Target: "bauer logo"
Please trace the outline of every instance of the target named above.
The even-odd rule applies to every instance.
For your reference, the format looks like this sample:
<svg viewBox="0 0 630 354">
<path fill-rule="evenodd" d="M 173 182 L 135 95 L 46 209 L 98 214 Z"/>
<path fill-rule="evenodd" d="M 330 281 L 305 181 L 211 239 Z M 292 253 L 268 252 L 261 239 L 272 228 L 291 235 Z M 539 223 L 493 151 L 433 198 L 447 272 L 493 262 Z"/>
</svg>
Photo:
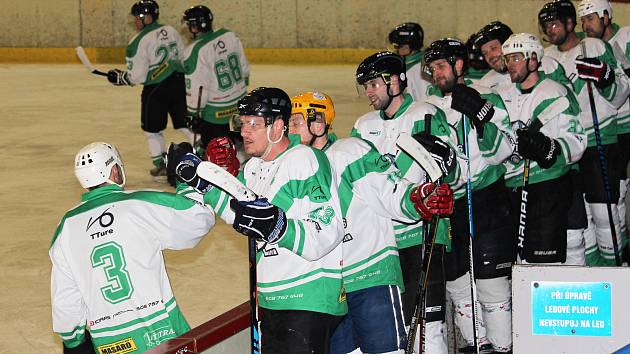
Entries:
<svg viewBox="0 0 630 354">
<path fill-rule="evenodd" d="M 164 326 L 151 331 L 144 334 L 143 338 L 148 347 L 153 347 L 172 338 L 176 337 L 175 333 L 172 327 L 168 326 Z"/>
<path fill-rule="evenodd" d="M 137 350 L 136 344 L 132 338 L 127 338 L 110 344 L 104 345 L 97 347 L 98 353 L 101 354 L 120 354 L 133 352 Z"/>
</svg>

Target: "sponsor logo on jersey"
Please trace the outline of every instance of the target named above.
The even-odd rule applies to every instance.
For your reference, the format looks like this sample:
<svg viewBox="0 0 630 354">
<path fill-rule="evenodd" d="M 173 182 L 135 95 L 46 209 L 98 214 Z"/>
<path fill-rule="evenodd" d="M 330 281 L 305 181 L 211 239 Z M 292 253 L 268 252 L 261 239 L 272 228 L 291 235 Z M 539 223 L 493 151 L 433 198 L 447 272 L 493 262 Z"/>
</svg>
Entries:
<svg viewBox="0 0 630 354">
<path fill-rule="evenodd" d="M 108 344 L 97 347 L 98 353 L 101 354 L 119 354 L 128 353 L 138 350 L 135 341 L 131 338 L 127 338 L 110 344 Z"/>
<path fill-rule="evenodd" d="M 350 233 L 346 233 L 343 238 L 343 241 L 341 242 L 348 242 L 352 240 L 353 240 L 353 238 L 351 234 Z"/>
<path fill-rule="evenodd" d="M 381 135 L 381 131 L 379 130 L 371 130 L 373 131 L 369 131 L 368 134 L 371 135 L 377 136 Z"/>
<path fill-rule="evenodd" d="M 335 213 L 333 209 L 329 206 L 324 206 L 326 207 L 320 207 L 308 213 L 308 217 L 313 220 L 316 220 L 320 222 L 325 225 L 330 225 L 331 222 L 335 215 Z"/>
<path fill-rule="evenodd" d="M 264 256 L 266 257 L 277 256 L 278 254 L 278 252 L 276 248 L 274 248 L 266 249 L 268 248 L 264 249 Z"/>
<path fill-rule="evenodd" d="M 99 216 L 93 220 L 91 216 L 90 218 L 87 225 L 86 230 L 87 231 L 98 221 L 100 226 L 104 228 L 108 227 L 114 222 L 114 218 L 113 214 L 109 211 L 112 207 L 108 208 Z"/>
<path fill-rule="evenodd" d="M 148 347 L 153 347 L 159 345 L 159 344 L 177 336 L 171 326 L 164 326 L 148 332 L 143 335 L 143 338 Z"/>
</svg>

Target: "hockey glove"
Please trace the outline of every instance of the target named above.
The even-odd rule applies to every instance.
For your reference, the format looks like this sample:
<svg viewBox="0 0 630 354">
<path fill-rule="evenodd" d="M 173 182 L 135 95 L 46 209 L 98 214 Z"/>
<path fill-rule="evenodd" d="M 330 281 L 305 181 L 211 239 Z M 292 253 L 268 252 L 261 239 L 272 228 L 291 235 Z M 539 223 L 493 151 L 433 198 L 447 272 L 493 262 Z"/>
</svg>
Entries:
<svg viewBox="0 0 630 354">
<path fill-rule="evenodd" d="M 196 114 L 189 114 L 185 116 L 186 125 L 193 133 L 200 134 L 201 132 L 202 118 Z"/>
<path fill-rule="evenodd" d="M 560 147 L 557 141 L 546 136 L 540 132 L 531 132 L 526 129 L 519 129 L 516 131 L 517 135 L 518 152 L 522 157 L 536 161 L 539 166 L 544 169 L 551 167 L 555 162 L 560 152 Z"/>
<path fill-rule="evenodd" d="M 206 160 L 222 167 L 234 176 L 238 175 L 240 165 L 240 161 L 237 159 L 235 146 L 229 137 L 219 137 L 211 139 L 205 151 L 205 156 Z"/>
<path fill-rule="evenodd" d="M 167 156 L 167 171 L 173 171 L 179 180 L 189 185 L 200 193 L 204 194 L 209 191 L 212 187 L 210 183 L 202 179 L 197 175 L 196 170 L 197 166 L 201 163 L 201 159 L 192 152 L 192 146 L 187 143 L 182 143 L 180 144 L 170 144 Z"/>
<path fill-rule="evenodd" d="M 435 161 L 436 161 L 444 176 L 448 175 L 449 173 L 453 171 L 456 165 L 456 160 L 455 151 L 444 142 L 437 137 L 432 135 L 427 135 L 423 133 L 413 134 L 413 138 L 421 144 L 431 155 Z"/>
<path fill-rule="evenodd" d="M 481 96 L 478 91 L 463 84 L 456 84 L 452 91 L 452 95 L 451 108 L 465 115 L 470 118 L 474 126 L 477 130 L 477 134 L 479 137 L 483 137 L 483 127 L 486 122 L 490 121 L 495 112 L 492 104 Z"/>
<path fill-rule="evenodd" d="M 578 77 L 584 80 L 593 81 L 596 87 L 602 89 L 611 85 L 615 79 L 615 75 L 612 69 L 605 63 L 596 58 L 577 58 L 575 61 Z"/>
<path fill-rule="evenodd" d="M 235 211 L 235 218 L 233 224 L 233 228 L 238 232 L 246 236 L 255 238 L 272 244 L 277 243 L 284 234 L 287 227 L 287 221 L 285 212 L 281 209 L 269 203 L 266 198 L 260 198 L 250 202 L 238 201 L 235 199 L 230 199 L 230 207 Z"/>
<path fill-rule="evenodd" d="M 433 215 L 444 216 L 452 215 L 454 202 L 452 189 L 446 184 L 442 184 L 436 187 L 434 183 L 429 182 L 420 184 L 418 186 L 414 187 L 410 195 L 410 199 L 422 219 L 426 220 L 430 220 Z"/>
<path fill-rule="evenodd" d="M 131 85 L 132 85 L 128 77 L 128 72 L 117 69 L 111 69 L 113 70 L 109 70 L 107 74 L 107 78 L 109 82 L 116 86 Z"/>
</svg>

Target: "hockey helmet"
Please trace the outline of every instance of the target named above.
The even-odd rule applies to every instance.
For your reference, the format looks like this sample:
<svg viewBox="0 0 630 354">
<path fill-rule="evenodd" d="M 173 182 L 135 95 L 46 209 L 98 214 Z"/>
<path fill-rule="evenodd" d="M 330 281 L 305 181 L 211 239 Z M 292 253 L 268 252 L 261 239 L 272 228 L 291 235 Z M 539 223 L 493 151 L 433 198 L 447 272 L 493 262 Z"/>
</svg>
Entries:
<svg viewBox="0 0 630 354">
<path fill-rule="evenodd" d="M 299 94 L 291 98 L 292 108 L 292 114 L 300 113 L 309 124 L 319 118 L 326 122 L 326 126 L 331 126 L 335 117 L 335 113 L 333 101 L 326 93 L 316 92 L 307 92 Z"/>
<path fill-rule="evenodd" d="M 420 50 L 423 46 L 424 33 L 422 28 L 419 23 L 408 22 L 399 25 L 394 28 L 389 34 L 388 38 L 390 43 L 398 46 L 405 45 L 409 45 L 410 49 L 415 50 Z"/>
<path fill-rule="evenodd" d="M 612 8 L 608 0 L 582 0 L 578 5 L 577 11 L 580 17 L 588 15 L 592 13 L 597 13 L 600 18 L 604 16 L 605 10 L 608 14 L 609 17 L 612 21 Z"/>
<path fill-rule="evenodd" d="M 182 21 L 186 23 L 189 29 L 194 26 L 200 32 L 205 32 L 212 31 L 212 27 L 213 15 L 210 9 L 203 5 L 197 5 L 185 10 Z"/>
<path fill-rule="evenodd" d="M 400 55 L 387 51 L 383 51 L 374 54 L 364 59 L 357 69 L 355 75 L 356 81 L 359 85 L 363 85 L 368 81 L 380 77 L 389 87 L 391 75 L 398 75 L 401 89 L 402 91 L 407 85 L 406 72 L 406 68 L 404 60 Z"/>
<path fill-rule="evenodd" d="M 426 51 L 424 58 L 425 67 L 428 67 L 431 62 L 441 59 L 445 59 L 451 66 L 455 65 L 457 59 L 460 59 L 464 61 L 464 66 L 463 71 L 465 72 L 468 66 L 468 55 L 466 46 L 459 39 L 453 38 L 443 38 L 432 43 Z"/>
<path fill-rule="evenodd" d="M 510 27 L 506 25 L 499 21 L 494 21 L 484 26 L 475 36 L 474 43 L 479 49 L 485 44 L 493 40 L 498 40 L 500 44 L 503 44 L 508 37 L 513 34 L 513 32 Z"/>
<path fill-rule="evenodd" d="M 480 47 L 476 44 L 475 40 L 477 37 L 476 33 L 470 36 L 466 43 L 467 50 L 468 54 L 468 61 L 470 66 L 475 69 L 480 70 L 486 70 L 490 68 L 485 60 Z"/>
<path fill-rule="evenodd" d="M 94 142 L 84 147 L 76 154 L 74 170 L 75 175 L 82 187 L 87 189 L 105 183 L 115 184 L 122 187 L 125 183 L 125 175 L 122 160 L 117 150 L 113 145 L 103 142 Z M 118 184 L 110 179 L 111 170 L 115 165 L 119 165 L 122 176 L 122 183 Z"/>
<path fill-rule="evenodd" d="M 292 108 L 290 99 L 286 92 L 278 88 L 270 87 L 258 87 L 247 94 L 238 101 L 238 114 L 241 116 L 257 116 L 265 118 L 265 125 L 269 125 L 273 124 L 275 120 L 279 118 L 283 120 L 286 126 L 290 117 Z"/>
<path fill-rule="evenodd" d="M 502 47 L 502 51 L 504 56 L 517 53 L 522 53 L 526 59 L 531 58 L 533 52 L 536 54 L 537 61 L 540 63 L 542 58 L 544 55 L 544 49 L 538 37 L 532 34 L 526 33 L 518 33 L 510 36 L 504 43 Z"/>
<path fill-rule="evenodd" d="M 140 0 L 132 5 L 131 12 L 132 16 L 143 18 L 147 15 L 151 15 L 154 22 L 158 20 L 159 14 L 159 7 L 156 1 L 152 0 Z"/>
<path fill-rule="evenodd" d="M 538 18 L 539 24 L 544 30 L 545 26 L 545 23 L 549 21 L 559 20 L 565 24 L 568 18 L 572 19 L 574 26 L 576 23 L 576 11 L 574 6 L 570 0 L 555 0 L 544 5 L 542 9 L 539 11 Z"/>
</svg>

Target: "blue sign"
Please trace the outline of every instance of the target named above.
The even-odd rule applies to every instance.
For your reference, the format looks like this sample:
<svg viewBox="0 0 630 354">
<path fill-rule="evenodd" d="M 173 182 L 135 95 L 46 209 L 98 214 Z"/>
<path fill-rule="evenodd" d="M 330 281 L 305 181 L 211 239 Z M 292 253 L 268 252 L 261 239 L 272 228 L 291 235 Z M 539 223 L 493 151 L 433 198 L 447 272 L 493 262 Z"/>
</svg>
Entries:
<svg viewBox="0 0 630 354">
<path fill-rule="evenodd" d="M 612 336 L 611 306 L 611 282 L 557 282 L 535 281 L 531 283 L 532 301 L 532 334 L 537 335 L 574 336 Z"/>
</svg>

